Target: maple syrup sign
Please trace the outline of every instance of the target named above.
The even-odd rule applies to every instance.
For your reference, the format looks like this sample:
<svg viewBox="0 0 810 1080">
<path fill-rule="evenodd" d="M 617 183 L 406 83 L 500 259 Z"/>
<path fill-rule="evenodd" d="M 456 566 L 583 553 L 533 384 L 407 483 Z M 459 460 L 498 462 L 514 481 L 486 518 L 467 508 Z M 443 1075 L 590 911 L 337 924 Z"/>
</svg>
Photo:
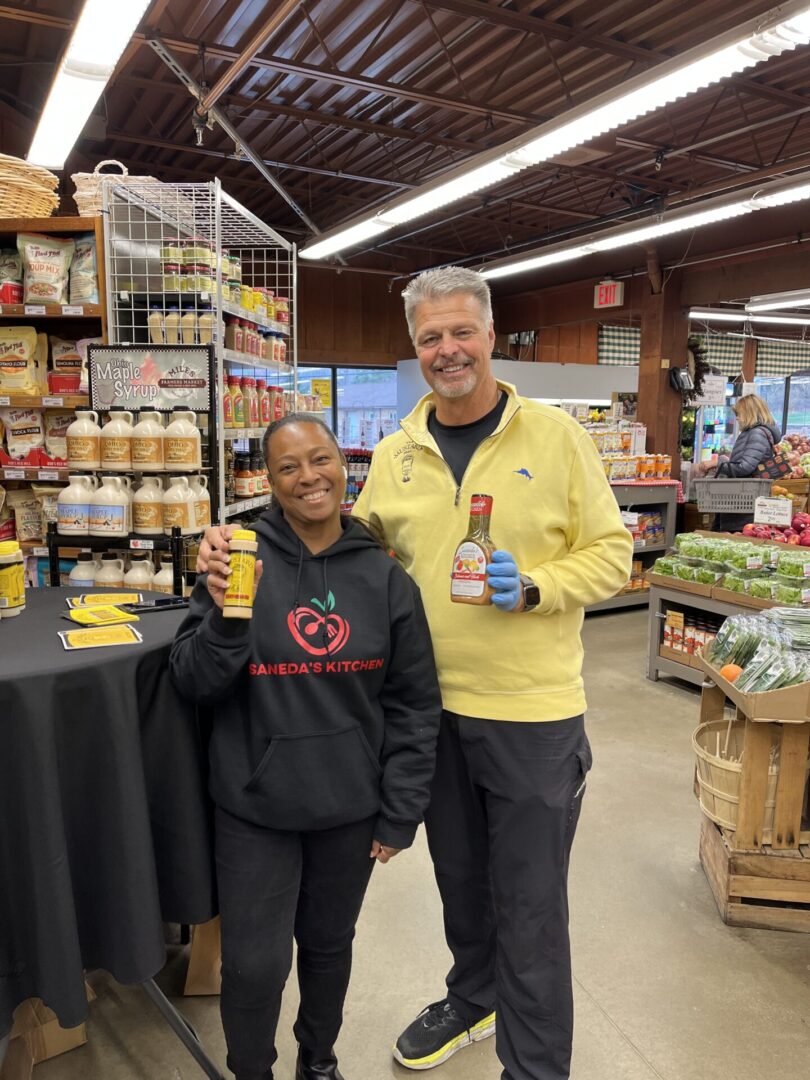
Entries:
<svg viewBox="0 0 810 1080">
<path fill-rule="evenodd" d="M 595 286 L 594 291 L 594 309 L 600 309 L 624 306 L 624 294 L 625 286 L 624 282 L 612 281 L 604 281 Z"/>
<path fill-rule="evenodd" d="M 89 385 L 92 408 L 105 411 L 115 404 L 132 409 L 145 408 L 169 412 L 173 407 L 181 405 L 195 412 L 208 412 L 211 407 L 210 375 L 211 355 L 209 346 L 155 346 L 90 346 L 88 352 Z"/>
</svg>

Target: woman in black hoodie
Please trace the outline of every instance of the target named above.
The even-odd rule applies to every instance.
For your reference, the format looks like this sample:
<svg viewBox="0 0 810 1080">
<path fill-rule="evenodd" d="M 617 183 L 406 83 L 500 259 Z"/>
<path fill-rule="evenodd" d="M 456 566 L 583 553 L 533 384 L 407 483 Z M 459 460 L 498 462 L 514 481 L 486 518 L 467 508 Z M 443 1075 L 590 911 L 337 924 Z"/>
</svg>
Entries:
<svg viewBox="0 0 810 1080">
<path fill-rule="evenodd" d="M 254 526 L 258 539 L 257 589 L 252 620 L 225 619 L 222 614 L 223 592 L 204 577 L 198 581 L 169 659 L 173 678 L 183 694 L 211 711 L 210 790 L 216 806 L 216 858 L 222 931 L 222 1014 L 230 1067 L 239 1080 L 272 1080 L 277 1022 L 295 937 L 301 1003 L 294 1029 L 299 1048 L 295 1080 L 343 1080 L 334 1053 L 351 966 L 351 941 L 372 867 L 410 846 L 427 805 L 441 705 L 430 638 L 418 589 L 394 559 L 389 558 L 363 526 L 339 514 L 347 473 L 332 430 L 311 416 L 293 414 L 269 426 L 262 445 L 274 493 L 274 505 Z"/>
</svg>

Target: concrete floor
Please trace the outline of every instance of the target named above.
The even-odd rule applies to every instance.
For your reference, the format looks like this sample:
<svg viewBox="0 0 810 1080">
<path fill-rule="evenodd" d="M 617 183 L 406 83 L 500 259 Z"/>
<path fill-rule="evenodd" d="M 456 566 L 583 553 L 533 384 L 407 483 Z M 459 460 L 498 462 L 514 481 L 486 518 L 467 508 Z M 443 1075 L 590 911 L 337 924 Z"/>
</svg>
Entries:
<svg viewBox="0 0 810 1080">
<path fill-rule="evenodd" d="M 810 1058 L 810 935 L 731 929 L 722 924 L 697 858 L 699 819 L 692 788 L 691 732 L 697 723 L 698 693 L 684 685 L 645 680 L 646 610 L 590 617 L 585 628 L 589 701 L 588 728 L 595 759 L 574 850 L 570 887 L 576 1011 L 573 1080 L 806 1080 Z M 443 941 L 439 903 L 422 834 L 415 848 L 375 872 L 358 931 L 354 972 L 338 1054 L 347 1080 L 403 1080 L 409 1073 L 392 1062 L 388 1047 L 421 1007 L 442 997 L 449 958 Z M 36 1068 L 35 1080 L 195 1080 L 203 1075 L 139 989 L 120 987 L 98 972 L 91 978 L 99 997 L 92 1005 L 88 1045 Z M 460 1052 L 434 1074 L 442 1080 L 498 1080 L 500 1073 L 492 1039 Z M 199 1031 L 210 1054 L 224 1070 L 224 1047 L 216 998 L 176 1000 Z M 278 1080 L 292 1080 L 295 1052 L 291 1031 L 297 990 L 288 986 L 279 1032 Z M 169 993 L 183 984 L 183 953 L 177 949 L 159 981 Z"/>
</svg>

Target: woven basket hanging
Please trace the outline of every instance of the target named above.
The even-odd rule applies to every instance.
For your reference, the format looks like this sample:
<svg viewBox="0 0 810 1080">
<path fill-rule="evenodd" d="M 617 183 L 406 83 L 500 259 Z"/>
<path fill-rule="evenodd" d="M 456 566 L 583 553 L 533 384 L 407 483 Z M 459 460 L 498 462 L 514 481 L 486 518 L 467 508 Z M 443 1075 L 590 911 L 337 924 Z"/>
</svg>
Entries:
<svg viewBox="0 0 810 1080">
<path fill-rule="evenodd" d="M 101 213 L 103 200 L 102 189 L 102 181 L 107 178 L 115 177 L 116 181 L 124 185 L 131 183 L 136 185 L 153 184 L 159 183 L 155 178 L 147 176 L 131 176 L 126 166 L 114 159 L 110 159 L 99 162 L 92 173 L 81 173 L 71 174 L 76 187 L 74 198 L 80 216 L 95 216 Z M 112 173 L 105 174 L 100 171 L 107 166 L 115 166 L 120 171 L 120 175 Z"/>
</svg>

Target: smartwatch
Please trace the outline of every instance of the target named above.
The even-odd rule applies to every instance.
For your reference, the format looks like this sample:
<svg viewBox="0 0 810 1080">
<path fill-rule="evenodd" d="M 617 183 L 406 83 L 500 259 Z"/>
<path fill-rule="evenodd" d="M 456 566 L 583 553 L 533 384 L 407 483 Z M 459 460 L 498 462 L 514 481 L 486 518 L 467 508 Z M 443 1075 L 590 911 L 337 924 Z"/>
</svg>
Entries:
<svg viewBox="0 0 810 1080">
<path fill-rule="evenodd" d="M 523 606 L 522 610 L 527 612 L 532 610 L 538 606 L 540 602 L 540 592 L 539 588 L 529 576 L 522 574 L 519 575 L 522 588 L 523 600 Z"/>
</svg>

